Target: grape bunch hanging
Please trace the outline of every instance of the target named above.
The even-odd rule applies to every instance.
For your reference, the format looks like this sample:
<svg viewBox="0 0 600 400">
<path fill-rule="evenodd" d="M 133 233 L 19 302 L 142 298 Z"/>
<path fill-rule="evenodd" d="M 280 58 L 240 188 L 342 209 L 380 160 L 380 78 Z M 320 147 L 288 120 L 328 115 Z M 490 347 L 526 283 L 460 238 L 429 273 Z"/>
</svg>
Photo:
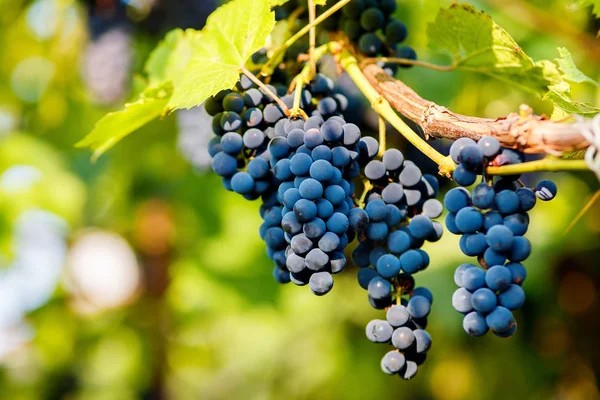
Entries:
<svg viewBox="0 0 600 400">
<path fill-rule="evenodd" d="M 556 194 L 556 187 L 551 181 L 542 181 L 534 188 L 526 188 L 516 175 L 495 180 L 485 175 L 486 167 L 522 163 L 523 154 L 503 147 L 492 137 L 457 140 L 450 149 L 450 156 L 457 165 L 452 178 L 460 187 L 452 189 L 439 201 L 439 184 L 436 176 L 425 174 L 397 149 L 387 149 L 374 138 L 362 135 L 360 126 L 347 122 L 349 100 L 336 86 L 335 80 L 322 73 L 320 63 L 310 80 L 298 89 L 295 74 L 299 69 L 298 56 L 308 51 L 309 43 L 300 41 L 262 84 L 242 75 L 235 89 L 223 91 L 205 101 L 205 109 L 213 117 L 212 128 L 215 135 L 209 147 L 214 172 L 221 176 L 224 188 L 248 199 L 261 201 L 260 213 L 263 220 L 258 232 L 274 265 L 273 276 L 278 283 L 305 286 L 317 296 L 325 295 L 334 288 L 334 277 L 349 265 L 345 249 L 356 241 L 351 260 L 358 267 L 357 282 L 367 293 L 366 298 L 372 307 L 382 311 L 382 318 L 366 323 L 366 337 L 373 342 L 389 346 L 380 363 L 384 373 L 411 380 L 425 360 L 433 340 L 426 330 L 433 301 L 432 291 L 415 285 L 415 275 L 429 266 L 430 258 L 422 248 L 425 242 L 436 242 L 442 237 L 443 225 L 437 219 L 447 210 L 445 225 L 451 233 L 461 235 L 460 248 L 465 255 L 475 258 L 473 263 L 459 266 L 454 279 L 459 288 L 452 297 L 453 307 L 463 315 L 463 329 L 472 336 L 481 336 L 491 330 L 496 336 L 509 337 L 517 330 L 513 311 L 523 306 L 525 296 L 522 285 L 526 277 L 524 262 L 531 252 L 531 245 L 525 235 L 529 221 L 528 213 L 536 203 L 536 199 L 551 200 Z M 324 42 L 327 35 L 343 35 L 362 57 L 388 56 L 415 60 L 417 55 L 412 48 L 401 45 L 407 36 L 406 25 L 391 16 L 397 8 L 394 0 L 352 0 L 336 15 L 320 26 L 319 42 Z M 277 20 L 292 20 L 297 27 L 306 25 L 308 16 L 304 2 L 295 0 L 275 8 Z M 266 48 L 252 56 L 253 63 L 260 64 L 268 60 Z M 396 65 L 384 65 L 387 74 L 397 73 Z M 286 111 L 298 108 L 303 112 L 292 115 Z M 482 182 L 468 190 L 478 179 Z"/>
</svg>

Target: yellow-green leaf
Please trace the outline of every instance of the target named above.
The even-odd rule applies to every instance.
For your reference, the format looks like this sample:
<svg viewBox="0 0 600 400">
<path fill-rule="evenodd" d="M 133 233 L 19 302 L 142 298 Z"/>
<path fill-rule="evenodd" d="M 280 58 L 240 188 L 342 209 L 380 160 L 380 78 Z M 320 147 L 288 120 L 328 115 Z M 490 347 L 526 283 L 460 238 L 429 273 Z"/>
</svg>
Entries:
<svg viewBox="0 0 600 400">
<path fill-rule="evenodd" d="M 594 106 L 589 104 L 573 101 L 570 96 L 570 84 L 564 82 L 550 86 L 547 93 L 544 97 L 545 100 L 553 101 L 555 107 L 557 107 L 569 114 L 578 114 L 587 117 L 592 117 L 599 113 L 600 113 L 600 108 Z"/>
<path fill-rule="evenodd" d="M 577 67 L 569 51 L 565 48 L 558 48 L 558 50 L 561 58 L 557 58 L 556 61 L 559 67 L 563 74 L 564 78 L 572 82 L 581 83 L 590 83 L 597 86 L 600 86 L 600 84 L 591 78 L 586 75 L 580 70 Z"/>
<path fill-rule="evenodd" d="M 485 74 L 518 86 L 524 89 L 541 95 L 546 92 L 547 86 L 556 83 L 556 75 L 545 66 L 534 62 L 520 47 L 508 33 L 494 22 L 490 16 L 468 4 L 454 4 L 447 9 L 441 9 L 437 15 L 435 21 L 428 25 L 427 32 L 429 39 L 429 45 L 433 50 L 447 51 L 452 55 L 454 64 L 456 68 Z M 545 74 L 551 72 L 550 76 Z"/>
<path fill-rule="evenodd" d="M 140 96 L 136 102 L 126 104 L 123 110 L 110 113 L 97 122 L 93 130 L 86 137 L 76 144 L 76 147 L 88 147 L 94 151 L 93 158 L 95 160 L 105 152 L 125 137 L 137 129 L 154 119 L 160 116 L 164 108 L 167 104 L 172 93 L 172 84 L 168 81 L 159 86 L 146 89 Z"/>
<path fill-rule="evenodd" d="M 270 11 L 270 5 L 268 0 L 234 0 L 217 9 L 208 19 L 205 28 L 201 31 L 186 31 L 187 49 L 189 53 L 189 61 L 180 77 L 174 79 L 174 93 L 168 105 L 169 110 L 184 108 L 190 108 L 201 104 L 210 96 L 215 94 L 222 90 L 233 87 L 239 78 L 240 70 L 252 54 L 264 46 L 267 38 L 275 23 L 274 13 Z"/>
<path fill-rule="evenodd" d="M 596 16 L 598 18 L 600 18 L 600 0 L 578 0 L 578 3 L 577 3 L 579 7 L 586 7 L 591 6 L 592 8 L 592 14 Z"/>
<path fill-rule="evenodd" d="M 167 33 L 165 37 L 151 53 L 145 65 L 144 70 L 146 73 L 151 86 L 172 78 L 172 71 L 169 70 L 169 66 L 173 57 L 171 56 L 175 53 L 184 37 L 184 32 L 180 29 L 176 29 Z"/>
</svg>

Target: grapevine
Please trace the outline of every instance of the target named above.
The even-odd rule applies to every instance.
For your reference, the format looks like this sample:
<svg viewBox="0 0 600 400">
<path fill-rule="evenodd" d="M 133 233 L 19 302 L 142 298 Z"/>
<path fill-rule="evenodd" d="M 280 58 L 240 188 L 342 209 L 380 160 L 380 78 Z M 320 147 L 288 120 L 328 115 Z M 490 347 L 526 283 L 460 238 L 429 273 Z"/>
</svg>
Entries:
<svg viewBox="0 0 600 400">
<path fill-rule="evenodd" d="M 530 188 L 521 181 L 521 174 L 539 171 L 580 171 L 598 168 L 598 121 L 566 115 L 559 121 L 536 115 L 527 107 L 498 120 L 461 116 L 424 99 L 400 80 L 406 68 L 429 68 L 440 74 L 455 69 L 499 75 L 494 65 L 474 66 L 469 56 L 455 50 L 451 65 L 438 65 L 417 59 L 417 51 L 404 43 L 410 32 L 398 16 L 395 0 L 344 0 L 326 2 L 295 0 L 283 2 L 236 0 L 217 10 L 200 37 L 183 31 L 172 33 L 175 43 L 173 57 L 195 51 L 183 70 L 161 71 L 162 76 L 171 76 L 157 87 L 149 87 L 136 104 L 159 103 L 154 116 L 202 104 L 210 117 L 213 136 L 208 145 L 212 170 L 221 177 L 223 188 L 260 204 L 262 225 L 257 229 L 272 265 L 275 282 L 307 287 L 318 297 L 334 291 L 334 275 L 346 271 L 351 263 L 358 267 L 357 280 L 369 304 L 381 312 L 381 318 L 366 323 L 366 337 L 372 342 L 391 345 L 380 361 L 382 372 L 411 380 L 424 363 L 434 341 L 426 329 L 434 297 L 430 289 L 417 285 L 415 275 L 429 267 L 430 259 L 422 244 L 441 240 L 444 228 L 438 220 L 446 210 L 445 227 L 450 233 L 460 235 L 460 251 L 474 260 L 457 267 L 454 280 L 458 287 L 450 302 L 462 316 L 462 326 L 470 336 L 481 336 L 490 331 L 502 339 L 517 333 L 517 321 L 512 313 L 525 303 L 526 260 L 533 249 L 526 235 L 531 211 L 538 201 L 553 200 L 558 190 L 554 181 L 542 180 Z M 369 137 L 363 123 L 347 123 L 353 115 L 353 101 L 327 72 L 325 57 L 333 59 L 339 71 L 345 71 L 379 117 L 379 138 Z M 387 122 L 422 153 L 439 166 L 440 179 L 449 179 L 459 186 L 447 191 L 441 203 L 439 177 L 423 173 L 420 167 L 397 148 L 387 148 Z M 442 12 L 431 34 L 438 40 L 447 21 L 467 13 L 489 21 L 468 5 L 455 5 Z M 242 28 L 227 27 L 239 37 L 222 36 L 227 30 L 213 27 L 241 17 L 243 10 L 265 24 L 248 19 Z M 235 63 L 211 48 L 210 37 L 229 42 L 236 53 Z M 287 25 L 288 35 L 274 47 L 266 38 L 274 23 Z M 100 154 L 115 142 L 97 144 L 100 128 L 80 144 L 93 146 Z M 447 156 L 435 148 L 428 139 L 445 138 L 454 140 Z M 449 52 L 464 45 L 462 52 L 481 52 L 465 37 L 463 43 L 447 45 Z M 551 99 L 560 85 L 556 76 L 543 76 Z M 522 76 L 528 76 L 527 57 L 518 50 L 514 58 L 523 63 Z M 498 26 L 501 44 L 512 44 L 512 38 Z M 527 162 L 525 154 L 545 154 L 542 159 Z M 406 119 L 421 127 L 425 138 L 406 123 Z M 572 113 L 589 117 L 589 107 Z M 586 159 L 580 154 L 566 155 L 587 149 Z M 200 85 L 199 91 L 189 87 L 190 82 Z M 243 9 L 237 15 L 233 6 Z"/>
</svg>

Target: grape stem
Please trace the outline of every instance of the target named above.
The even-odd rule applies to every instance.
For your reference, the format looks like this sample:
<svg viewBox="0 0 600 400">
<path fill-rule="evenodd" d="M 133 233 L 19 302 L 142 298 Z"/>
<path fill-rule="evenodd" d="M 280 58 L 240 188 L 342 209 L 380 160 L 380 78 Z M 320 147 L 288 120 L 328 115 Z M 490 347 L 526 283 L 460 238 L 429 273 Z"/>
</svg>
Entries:
<svg viewBox="0 0 600 400">
<path fill-rule="evenodd" d="M 244 67 L 241 67 L 240 71 L 243 73 L 254 83 L 266 94 L 268 95 L 279 105 L 286 116 L 290 116 L 290 111 L 286 104 L 274 93 L 261 81 L 254 74 Z"/>
<path fill-rule="evenodd" d="M 379 130 L 379 149 L 378 154 L 381 158 L 386 150 L 386 122 L 384 118 L 380 115 L 379 116 L 378 128 Z"/>
<path fill-rule="evenodd" d="M 316 25 L 314 25 L 310 28 L 309 35 L 309 59 L 311 78 L 316 75 L 316 62 L 314 57 L 316 42 Z M 308 0 L 309 24 L 314 24 L 316 16 L 316 8 L 314 0 Z"/>
<path fill-rule="evenodd" d="M 374 187 L 372 183 L 368 180 L 364 180 L 366 181 L 363 181 L 364 185 L 363 191 L 361 196 L 359 200 L 359 207 L 364 209 L 366 204 L 365 203 L 366 198 L 368 194 Z"/>
<path fill-rule="evenodd" d="M 312 73 L 312 66 L 309 61 L 294 79 L 290 90 L 295 90 L 293 109 L 289 112 L 293 115 L 301 115 L 305 120 L 308 119 L 308 115 L 301 109 L 301 99 L 303 86 L 311 81 L 314 75 Z M 325 44 L 315 49 L 313 55 L 313 60 L 316 62 L 329 52 L 329 45 Z"/>
<path fill-rule="evenodd" d="M 457 67 L 455 64 L 447 66 L 443 66 L 419 60 L 415 60 L 402 58 L 388 57 L 381 57 L 377 58 L 366 58 L 361 61 L 361 69 L 370 64 L 376 64 L 381 62 L 386 63 L 405 65 L 418 66 L 423 67 L 442 72 L 448 72 L 453 70 Z"/>
<path fill-rule="evenodd" d="M 587 202 L 586 204 L 579 212 L 571 222 L 567 228 L 566 229 L 564 235 L 565 236 L 570 232 L 577 223 L 588 211 L 593 205 L 600 197 L 600 190 L 599 190 L 595 192 L 595 193 Z"/>
<path fill-rule="evenodd" d="M 351 1 L 352 0 L 341 0 L 327 10 L 301 29 L 286 41 L 282 46 L 275 50 L 271 57 L 263 67 L 261 73 L 264 76 L 270 76 L 277 64 L 290 46 L 307 33 L 314 27 L 318 26 L 318 25 Z"/>
<path fill-rule="evenodd" d="M 357 60 L 347 49 L 343 49 L 340 54 L 340 62 L 343 67 L 351 78 L 371 104 L 373 109 L 385 120 L 391 124 L 396 129 L 410 142 L 419 150 L 437 164 L 439 165 L 444 163 L 446 157 L 433 148 L 407 125 L 396 113 L 388 101 L 379 94 L 366 78 L 358 64 Z"/>
<path fill-rule="evenodd" d="M 590 170 L 584 160 L 565 160 L 549 156 L 540 160 L 498 167 L 488 167 L 486 171 L 487 175 L 511 175 L 534 172 L 540 172 L 544 171 L 548 172 L 569 171 L 583 171 Z"/>
</svg>

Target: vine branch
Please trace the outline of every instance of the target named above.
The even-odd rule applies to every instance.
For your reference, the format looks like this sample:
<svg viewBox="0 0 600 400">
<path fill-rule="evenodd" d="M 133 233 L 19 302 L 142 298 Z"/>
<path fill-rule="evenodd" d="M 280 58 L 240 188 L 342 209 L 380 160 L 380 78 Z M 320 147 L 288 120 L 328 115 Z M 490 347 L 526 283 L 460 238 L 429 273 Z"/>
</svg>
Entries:
<svg viewBox="0 0 600 400">
<path fill-rule="evenodd" d="M 568 123 L 561 123 L 549 120 L 544 116 L 535 116 L 527 106 L 521 106 L 521 113 L 512 113 L 505 117 L 495 119 L 466 116 L 454 113 L 444 107 L 424 99 L 404 83 L 389 76 L 379 67 L 374 64 L 367 64 L 362 72 L 374 90 L 388 101 L 392 107 L 408 119 L 420 126 L 426 137 L 457 139 L 463 137 L 468 137 L 477 140 L 485 135 L 494 136 L 501 142 L 502 146 L 519 150 L 528 153 L 546 153 L 554 155 L 586 149 L 590 145 L 582 133 L 582 124 L 586 124 L 591 121 Z"/>
</svg>

